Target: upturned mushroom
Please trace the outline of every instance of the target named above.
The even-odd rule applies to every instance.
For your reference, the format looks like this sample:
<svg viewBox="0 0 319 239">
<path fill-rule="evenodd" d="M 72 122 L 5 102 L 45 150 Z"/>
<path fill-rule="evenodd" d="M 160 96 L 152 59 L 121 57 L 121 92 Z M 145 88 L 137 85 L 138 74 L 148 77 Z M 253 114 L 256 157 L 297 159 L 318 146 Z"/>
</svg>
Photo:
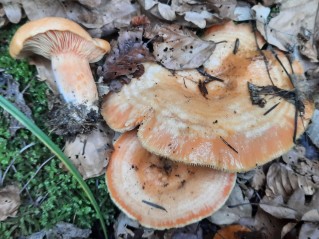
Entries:
<svg viewBox="0 0 319 239">
<path fill-rule="evenodd" d="M 101 59 L 110 49 L 109 43 L 105 40 L 92 38 L 85 30 L 76 23 L 67 19 L 55 17 L 50 17 L 28 22 L 18 29 L 13 38 L 10 45 L 10 55 L 14 58 L 19 59 L 29 57 L 33 55 L 39 55 L 51 60 L 51 64 L 55 82 L 59 92 L 66 103 L 77 106 L 85 106 L 86 110 L 86 114 L 96 114 L 98 111 L 98 95 L 97 88 L 90 69 L 89 63 L 95 62 Z"/>
<path fill-rule="evenodd" d="M 206 167 L 198 167 L 175 162 L 157 156 L 144 149 L 141 145 L 134 130 L 121 135 L 115 143 L 114 150 L 109 163 L 106 174 L 106 179 L 110 195 L 115 204 L 130 217 L 137 220 L 142 226 L 158 229 L 163 229 L 179 227 L 198 221 L 210 215 L 219 209 L 225 202 L 229 196 L 235 183 L 236 177 L 236 173 L 227 173 L 219 171 Z"/>
<path fill-rule="evenodd" d="M 248 87 L 248 82 L 260 86 L 274 85 L 279 89 L 292 90 L 293 86 L 285 70 L 291 75 L 293 66 L 295 75 L 302 74 L 302 69 L 298 62 L 293 62 L 291 67 L 285 55 L 275 50 L 276 56 L 269 50 L 260 51 L 257 45 L 261 46 L 264 41 L 258 34 L 255 36 L 250 24 L 238 24 L 230 23 L 209 28 L 204 35 L 204 40 L 212 40 L 219 43 L 211 56 L 204 64 L 202 69 L 172 72 L 157 64 L 148 63 L 144 64 L 145 71 L 143 75 L 129 84 L 124 86 L 121 92 L 109 94 L 104 100 L 101 112 L 108 125 L 116 131 L 124 132 L 129 131 L 139 126 L 138 137 L 143 145 L 148 151 L 173 160 L 191 164 L 204 165 L 232 172 L 246 171 L 265 163 L 281 155 L 287 151 L 294 145 L 293 138 L 296 129 L 296 137 L 302 134 L 313 112 L 313 106 L 309 101 L 304 101 L 304 113 L 303 118 L 299 117 L 295 126 L 295 106 L 281 97 L 271 94 L 265 95 L 263 101 L 263 107 L 253 105 Z"/>
</svg>

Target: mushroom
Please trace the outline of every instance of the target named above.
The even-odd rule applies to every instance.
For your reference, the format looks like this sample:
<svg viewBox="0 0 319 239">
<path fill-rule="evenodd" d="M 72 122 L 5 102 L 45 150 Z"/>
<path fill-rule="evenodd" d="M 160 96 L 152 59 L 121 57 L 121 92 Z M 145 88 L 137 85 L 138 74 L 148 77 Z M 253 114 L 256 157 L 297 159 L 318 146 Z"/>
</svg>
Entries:
<svg viewBox="0 0 319 239">
<path fill-rule="evenodd" d="M 295 106 L 282 98 L 269 95 L 265 97 L 264 108 L 252 104 L 247 84 L 250 82 L 260 86 L 274 85 L 279 88 L 289 90 L 293 89 L 291 82 L 281 65 L 271 51 L 256 49 L 264 40 L 259 36 L 255 36 L 249 24 L 236 24 L 230 22 L 223 25 L 212 27 L 205 32 L 204 39 L 220 42 L 211 56 L 204 64 L 200 71 L 188 70 L 172 72 L 157 64 L 148 63 L 144 64 L 145 71 L 143 75 L 124 87 L 119 93 L 112 93 L 106 96 L 102 105 L 101 113 L 109 126 L 116 131 L 125 132 L 133 129 L 139 125 L 138 136 L 142 144 L 148 151 L 175 161 L 199 165 L 205 165 L 231 172 L 246 171 L 265 163 L 283 154 L 293 146 L 293 138 L 295 126 Z M 313 112 L 313 104 L 305 100 L 305 111 L 303 119 L 298 118 L 297 127 L 297 136 L 302 134 Z M 275 51 L 286 70 L 291 74 L 291 68 L 288 60 L 281 52 Z M 302 74 L 302 69 L 298 62 L 292 63 L 295 74 Z M 267 59 L 268 69 L 263 57 Z"/>
<path fill-rule="evenodd" d="M 158 229 L 163 229 L 183 226 L 202 219 L 210 215 L 219 209 L 225 202 L 229 196 L 235 183 L 236 177 L 236 173 L 227 173 L 219 171 L 206 167 L 193 166 L 168 160 L 152 154 L 143 148 L 138 139 L 136 134 L 136 130 L 127 132 L 120 136 L 114 145 L 114 151 L 111 157 L 106 173 L 106 180 L 110 195 L 115 204 L 130 217 L 139 221 L 142 226 Z"/>
<path fill-rule="evenodd" d="M 110 46 L 108 42 L 101 39 L 92 39 L 90 35 L 81 27 L 76 23 L 67 19 L 55 17 L 49 17 L 33 21 L 28 22 L 18 29 L 13 38 L 10 45 L 10 55 L 14 58 L 19 59 L 32 56 L 34 54 L 40 55 L 50 60 L 56 85 L 65 102 L 76 106 L 83 105 L 87 108 L 87 113 L 98 113 L 98 95 L 97 88 L 90 69 L 89 63 L 95 62 L 99 60 L 110 50 Z"/>
<path fill-rule="evenodd" d="M 214 239 L 236 239 L 249 238 L 248 235 L 253 236 L 253 238 L 262 238 L 264 237 L 259 237 L 259 233 L 261 236 L 262 234 L 258 232 L 253 232 L 248 228 L 244 226 L 236 224 L 237 225 L 229 225 L 218 230 L 213 238 Z"/>
<path fill-rule="evenodd" d="M 98 92 L 90 67 L 89 63 L 95 62 L 99 60 L 110 50 L 110 46 L 108 42 L 101 39 L 94 39 L 81 27 L 76 23 L 67 19 L 55 17 L 49 17 L 27 23 L 18 29 L 13 38 L 10 45 L 10 55 L 14 58 L 20 58 L 31 57 L 32 61 L 36 63 L 41 62 L 49 74 L 48 78 L 53 77 L 53 83 L 49 80 L 49 84 L 55 93 L 57 90 L 67 105 L 67 113 L 64 108 L 57 112 L 64 112 L 61 120 L 58 113 L 54 122 L 63 126 L 67 125 L 67 134 L 74 136 L 72 140 L 67 140 L 66 145 L 65 154 L 75 163 L 85 179 L 103 174 L 107 159 L 110 149 L 107 145 L 108 141 L 107 133 L 100 129 L 96 122 L 99 117 L 98 98 Z M 68 128 L 71 124 L 72 130 Z"/>
</svg>

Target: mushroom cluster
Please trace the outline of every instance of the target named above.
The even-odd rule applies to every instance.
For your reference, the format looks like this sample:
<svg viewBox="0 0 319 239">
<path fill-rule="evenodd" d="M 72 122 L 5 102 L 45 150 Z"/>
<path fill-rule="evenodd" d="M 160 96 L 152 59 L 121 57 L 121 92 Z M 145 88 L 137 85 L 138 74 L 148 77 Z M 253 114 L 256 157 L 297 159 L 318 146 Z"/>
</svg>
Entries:
<svg viewBox="0 0 319 239">
<path fill-rule="evenodd" d="M 203 218 L 214 212 L 225 202 L 235 182 L 235 173 L 246 171 L 270 161 L 288 151 L 294 144 L 294 138 L 302 134 L 313 113 L 313 104 L 307 101 L 302 102 L 302 107 L 297 108 L 298 98 L 294 91 L 291 76 L 299 76 L 303 73 L 301 65 L 296 61 L 290 62 L 283 53 L 277 50 L 260 50 L 265 42 L 261 36 L 254 32 L 250 24 L 236 24 L 228 23 L 211 27 L 204 34 L 203 39 L 219 42 L 210 58 L 204 63 L 202 69 L 177 71 L 173 72 L 156 63 L 144 63 L 144 74 L 123 87 L 120 92 L 108 94 L 103 100 L 101 113 L 109 126 L 116 131 L 124 133 L 117 141 L 106 174 L 106 178 L 110 194 L 114 202 L 129 216 L 137 220 L 144 226 L 160 229 L 182 226 Z M 299 108 L 303 111 L 298 115 Z"/>
</svg>

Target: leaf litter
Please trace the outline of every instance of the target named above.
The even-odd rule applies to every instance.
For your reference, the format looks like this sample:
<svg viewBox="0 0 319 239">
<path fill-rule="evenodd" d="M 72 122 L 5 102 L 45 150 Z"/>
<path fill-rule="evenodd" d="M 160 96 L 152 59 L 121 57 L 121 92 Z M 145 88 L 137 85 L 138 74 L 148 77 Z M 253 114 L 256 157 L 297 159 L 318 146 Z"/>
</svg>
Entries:
<svg viewBox="0 0 319 239">
<path fill-rule="evenodd" d="M 17 215 L 18 209 L 21 204 L 20 193 L 19 194 L 20 189 L 15 185 L 9 185 L 3 188 L 0 188 L 0 221 L 4 221 L 5 220 L 9 217 L 13 217 Z"/>
<path fill-rule="evenodd" d="M 192 69 L 200 67 L 210 56 L 213 52 L 215 48 L 216 44 L 211 41 L 205 41 L 201 39 L 195 34 L 191 31 L 178 25 L 157 24 L 150 28 L 146 29 L 145 37 L 149 39 L 153 39 L 153 47 L 154 51 L 153 54 L 157 61 L 165 66 L 167 69 L 176 70 Z"/>
<path fill-rule="evenodd" d="M 214 1 L 180 0 L 164 1 L 142 0 L 137 2 L 112 0 L 108 1 L 81 0 L 69 2 L 59 1 L 14 1 L 12 6 L 5 6 L 9 1 L 0 0 L 0 27 L 9 21 L 16 22 L 24 15 L 19 13 L 24 11 L 30 20 L 46 16 L 62 16 L 76 21 L 88 29 L 93 36 L 106 36 L 117 39 L 112 42 L 112 51 L 98 69 L 100 95 L 104 95 L 111 91 L 118 91 L 133 78 L 143 74 L 143 62 L 156 61 L 172 71 L 199 68 L 213 53 L 216 43 L 203 41 L 197 34 L 203 29 L 213 24 L 220 23 L 227 19 L 240 20 L 255 20 L 259 31 L 268 43 L 288 52 L 293 52 L 301 62 L 318 62 L 318 0 L 304 1 L 291 1 L 279 0 L 263 1 L 263 5 L 257 5 L 256 1 Z M 307 153 L 308 148 L 299 145 L 275 161 L 244 174 L 240 174 L 233 192 L 225 206 L 209 218 L 209 235 L 214 235 L 219 227 L 223 227 L 231 223 L 238 223 L 249 227 L 267 238 L 282 238 L 294 232 L 295 238 L 318 238 L 319 215 L 318 186 L 319 177 L 318 158 L 308 158 Z M 166 232 L 161 232 L 143 228 L 138 223 L 126 218 L 121 214 L 117 221 L 117 238 L 204 238 L 207 233 L 206 223 L 197 223 L 182 229 L 172 229 Z M 295 81 L 297 88 L 315 101 L 318 87 L 318 65 L 314 64 L 307 74 L 307 80 Z M 316 113 L 308 130 L 308 134 L 312 142 L 318 147 L 317 118 Z M 47 80 L 51 78 L 50 68 L 43 63 L 38 77 Z M 37 67 L 41 68 L 41 62 L 34 61 Z M 115 31 L 119 37 L 110 36 Z M 140 15 L 141 8 L 146 16 Z"/>
<path fill-rule="evenodd" d="M 0 68 L 0 94 L 6 98 L 13 102 L 14 105 L 26 115 L 29 119 L 33 121 L 32 116 L 32 112 L 30 108 L 26 103 L 24 97 L 24 92 L 19 90 L 20 86 L 19 84 L 11 75 L 4 73 Z M 9 129 L 10 135 L 13 136 L 15 135 L 17 130 L 18 130 L 25 127 L 24 126 L 20 124 L 17 120 L 5 111 L 4 110 L 4 115 L 10 124 Z M 26 88 L 24 91 L 27 90 Z"/>
</svg>

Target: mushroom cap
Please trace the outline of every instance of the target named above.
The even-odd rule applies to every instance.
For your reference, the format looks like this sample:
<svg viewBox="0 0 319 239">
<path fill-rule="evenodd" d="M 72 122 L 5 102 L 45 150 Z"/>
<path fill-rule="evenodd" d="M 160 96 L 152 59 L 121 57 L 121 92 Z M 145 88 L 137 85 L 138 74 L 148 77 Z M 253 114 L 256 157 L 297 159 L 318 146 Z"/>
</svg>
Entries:
<svg viewBox="0 0 319 239">
<path fill-rule="evenodd" d="M 250 232 L 252 231 L 248 228 L 244 226 L 240 225 L 229 225 L 225 227 L 224 227 L 217 231 L 217 232 L 213 238 L 214 239 L 236 239 L 247 238 L 245 237 L 240 236 L 240 233 L 239 235 L 237 234 L 241 232 L 244 233 Z"/>
<path fill-rule="evenodd" d="M 146 151 L 141 145 L 134 130 L 121 135 L 115 143 L 114 148 L 106 173 L 106 180 L 110 195 L 115 204 L 130 217 L 139 221 L 142 226 L 158 229 L 164 229 L 183 226 L 199 220 L 210 215 L 219 209 L 225 202 L 229 196 L 235 183 L 236 178 L 236 174 L 222 172 L 206 167 L 193 166 L 181 163 L 174 162 L 157 156 Z"/>
<path fill-rule="evenodd" d="M 225 81 L 213 81 L 206 85 L 208 93 L 205 99 L 198 87 L 199 81 L 204 82 L 206 78 L 195 70 L 177 71 L 173 73 L 158 64 L 144 64 L 145 72 L 138 80 L 133 80 L 129 85 L 125 85 L 119 93 L 113 93 L 106 96 L 102 105 L 101 113 L 110 127 L 117 131 L 123 132 L 131 130 L 139 125 L 138 136 L 142 144 L 148 151 L 173 160 L 192 164 L 205 165 L 232 172 L 246 171 L 271 160 L 283 154 L 293 146 L 293 138 L 295 114 L 295 106 L 279 97 L 269 95 L 265 97 L 266 103 L 264 108 L 252 104 L 247 86 L 248 82 L 261 86 L 272 85 L 269 76 L 278 88 L 289 90 L 293 89 L 290 79 L 274 56 L 270 51 L 262 50 L 267 59 L 269 68 L 269 75 L 263 57 L 257 49 L 256 42 L 261 45 L 262 39 L 257 36 L 257 42 L 249 24 L 235 24 L 231 22 L 226 24 L 208 29 L 204 37 L 207 40 L 212 40 L 216 42 L 227 40 L 227 42 L 217 44 L 215 51 L 204 65 L 204 71 Z M 303 121 L 298 116 L 297 136 L 301 135 L 309 121 L 313 112 L 313 104 L 304 100 L 305 110 Z M 291 66 L 283 53 L 276 51 L 287 71 L 291 73 Z M 294 61 L 293 65 L 295 74 L 302 73 L 301 65 Z M 238 52 L 234 55 L 233 50 L 237 38 L 239 42 Z M 274 106 L 273 110 L 266 114 Z"/>
<path fill-rule="evenodd" d="M 68 32 L 76 35 L 84 40 L 88 42 L 92 42 L 96 48 L 100 51 L 101 56 L 93 58 L 90 62 L 98 61 L 102 56 L 110 50 L 110 46 L 108 42 L 101 39 L 93 39 L 81 26 L 74 22 L 70 20 L 64 18 L 56 17 L 48 17 L 28 22 L 19 28 L 12 39 L 10 45 L 9 54 L 14 58 L 23 58 L 29 55 L 31 53 L 25 53 L 24 49 L 26 41 L 40 34 L 44 34 L 50 31 Z"/>
</svg>

